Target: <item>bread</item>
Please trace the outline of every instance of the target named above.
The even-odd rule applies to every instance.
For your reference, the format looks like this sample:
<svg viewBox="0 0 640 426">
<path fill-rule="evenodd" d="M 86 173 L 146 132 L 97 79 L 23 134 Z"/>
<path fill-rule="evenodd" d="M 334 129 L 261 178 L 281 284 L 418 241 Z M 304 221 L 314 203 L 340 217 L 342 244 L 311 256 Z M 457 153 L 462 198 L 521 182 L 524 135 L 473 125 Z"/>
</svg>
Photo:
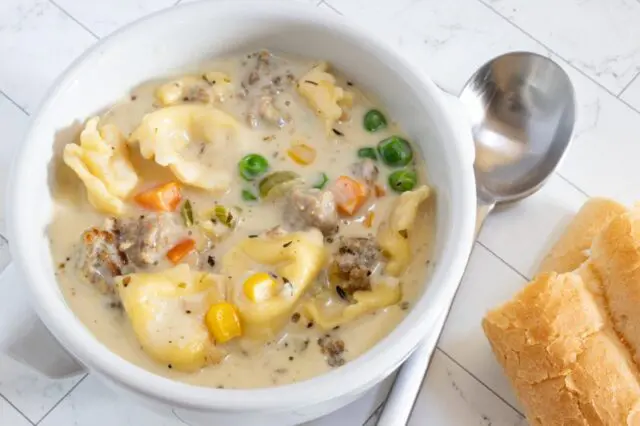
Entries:
<svg viewBox="0 0 640 426">
<path fill-rule="evenodd" d="M 640 425 L 640 259 L 640 213 L 628 211 L 617 203 L 597 198 L 586 203 L 545 260 L 542 270 L 554 265 L 564 273 L 546 272 L 539 275 L 511 301 L 487 314 L 482 325 L 499 362 L 503 367 L 525 409 L 530 425 Z"/>
<path fill-rule="evenodd" d="M 592 245 L 589 263 L 602 283 L 602 294 L 606 308 L 610 315 L 615 329 L 619 336 L 628 344 L 636 363 L 640 366 L 640 211 L 617 216 L 611 221 L 595 239 Z"/>
<path fill-rule="evenodd" d="M 588 257 L 588 252 L 595 237 L 611 219 L 627 211 L 626 207 L 612 200 L 601 198 L 590 198 L 582 207 L 568 226 L 563 234 L 543 260 L 538 272 L 555 272 L 560 273 L 572 271 L 579 267 Z"/>
<path fill-rule="evenodd" d="M 579 276 L 550 274 L 541 275 L 528 285 L 512 300 L 497 310 L 488 313 L 483 323 L 485 332 L 491 343 L 507 374 L 511 379 L 519 382 L 536 383 L 559 376 L 574 362 L 577 356 L 583 349 L 583 338 L 602 330 L 605 321 L 592 295 L 585 288 Z"/>
<path fill-rule="evenodd" d="M 639 411 L 640 388 L 635 374 L 637 370 L 620 344 L 616 336 L 605 332 L 599 332 L 584 339 L 584 349 L 564 375 L 533 384 L 521 383 L 516 385 L 519 397 L 527 407 L 527 417 L 530 425 L 611 425 L 619 426 L 640 424 Z"/>
</svg>

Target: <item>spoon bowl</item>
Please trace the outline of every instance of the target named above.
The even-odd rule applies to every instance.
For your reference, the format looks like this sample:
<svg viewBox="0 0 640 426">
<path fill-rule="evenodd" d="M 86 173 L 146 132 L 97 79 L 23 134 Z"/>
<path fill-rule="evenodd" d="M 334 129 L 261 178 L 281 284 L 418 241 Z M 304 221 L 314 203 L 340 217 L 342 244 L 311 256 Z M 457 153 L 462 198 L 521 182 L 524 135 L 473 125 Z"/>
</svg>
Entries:
<svg viewBox="0 0 640 426">
<path fill-rule="evenodd" d="M 476 160 L 474 165 L 477 183 L 478 196 L 485 204 L 491 204 L 515 201 L 530 195 L 538 190 L 557 167 L 566 152 L 572 138 L 576 112 L 574 90 L 569 78 L 562 68 L 549 58 L 529 52 L 512 52 L 495 58 L 484 65 L 468 80 L 459 97 L 469 117 L 476 148 Z"/>
</svg>

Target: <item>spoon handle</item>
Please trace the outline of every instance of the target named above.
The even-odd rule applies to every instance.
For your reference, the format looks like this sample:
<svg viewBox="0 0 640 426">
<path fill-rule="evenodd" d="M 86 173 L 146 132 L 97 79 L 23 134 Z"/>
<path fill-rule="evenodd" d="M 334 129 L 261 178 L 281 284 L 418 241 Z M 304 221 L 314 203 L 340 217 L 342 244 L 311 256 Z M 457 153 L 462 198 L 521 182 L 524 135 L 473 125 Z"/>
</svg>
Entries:
<svg viewBox="0 0 640 426">
<path fill-rule="evenodd" d="M 483 202 L 482 200 L 478 200 L 476 215 L 475 239 L 477 239 L 487 217 L 493 210 L 496 204 L 492 202 Z"/>
<path fill-rule="evenodd" d="M 400 368 L 376 426 L 402 426 L 406 425 L 412 413 L 424 382 L 433 353 L 444 328 L 445 322 L 451 308 L 460 285 L 460 282 L 450 302 L 434 324 L 432 330 L 411 356 Z M 496 203 L 484 201 L 480 196 L 478 199 L 475 236 L 477 238 L 487 216 L 493 209 Z"/>
</svg>

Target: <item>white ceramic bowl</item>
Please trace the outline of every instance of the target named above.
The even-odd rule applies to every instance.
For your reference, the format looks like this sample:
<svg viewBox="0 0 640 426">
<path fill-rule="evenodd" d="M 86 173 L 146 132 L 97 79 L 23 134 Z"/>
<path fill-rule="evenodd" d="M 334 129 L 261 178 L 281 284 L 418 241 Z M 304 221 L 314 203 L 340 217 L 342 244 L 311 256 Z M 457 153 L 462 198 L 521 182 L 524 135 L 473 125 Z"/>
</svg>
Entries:
<svg viewBox="0 0 640 426">
<path fill-rule="evenodd" d="M 455 119 L 444 96 L 427 77 L 376 37 L 333 14 L 289 2 L 253 1 L 191 3 L 158 13 L 126 27 L 101 41 L 72 65 L 52 89 L 33 118 L 14 165 L 7 203 L 11 248 L 15 263 L 27 283 L 28 299 L 42 321 L 67 351 L 88 369 L 119 391 L 139 397 L 161 409 L 170 410 L 190 424 L 286 425 L 299 423 L 325 414 L 344 406 L 393 372 L 410 354 L 451 299 L 465 267 L 472 244 L 475 221 L 475 193 L 472 167 L 473 146 L 465 124 Z M 262 47 L 327 60 L 363 87 L 379 96 L 382 103 L 419 146 L 426 161 L 430 182 L 437 190 L 437 224 L 434 268 L 423 295 L 403 322 L 388 336 L 361 357 L 325 375 L 295 384 L 259 390 L 223 390 L 193 386 L 160 377 L 129 363 L 111 352 L 88 331 L 68 307 L 56 283 L 46 232 L 52 213 L 52 200 L 49 186 L 52 145 L 57 133 L 103 109 L 143 81 L 179 71 L 182 67 L 235 50 L 248 50 Z"/>
</svg>

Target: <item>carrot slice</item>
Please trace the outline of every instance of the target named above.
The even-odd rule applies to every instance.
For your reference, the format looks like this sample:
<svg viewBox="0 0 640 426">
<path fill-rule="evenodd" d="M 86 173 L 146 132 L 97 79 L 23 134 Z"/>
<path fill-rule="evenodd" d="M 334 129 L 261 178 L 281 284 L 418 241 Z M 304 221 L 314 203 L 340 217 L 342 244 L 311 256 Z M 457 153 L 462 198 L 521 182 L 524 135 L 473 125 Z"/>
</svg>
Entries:
<svg viewBox="0 0 640 426">
<path fill-rule="evenodd" d="M 195 241 L 192 239 L 185 239 L 176 245 L 167 252 L 167 258 L 174 264 L 178 263 L 192 251 L 194 250 L 195 246 Z"/>
<path fill-rule="evenodd" d="M 340 176 L 333 185 L 331 191 L 333 192 L 338 210 L 345 215 L 351 216 L 366 202 L 368 195 L 368 189 L 366 185 L 348 176 Z"/>
<path fill-rule="evenodd" d="M 180 203 L 182 197 L 179 186 L 176 182 L 171 182 L 154 187 L 135 196 L 134 199 L 139 205 L 150 210 L 159 211 L 174 211 Z"/>
</svg>

